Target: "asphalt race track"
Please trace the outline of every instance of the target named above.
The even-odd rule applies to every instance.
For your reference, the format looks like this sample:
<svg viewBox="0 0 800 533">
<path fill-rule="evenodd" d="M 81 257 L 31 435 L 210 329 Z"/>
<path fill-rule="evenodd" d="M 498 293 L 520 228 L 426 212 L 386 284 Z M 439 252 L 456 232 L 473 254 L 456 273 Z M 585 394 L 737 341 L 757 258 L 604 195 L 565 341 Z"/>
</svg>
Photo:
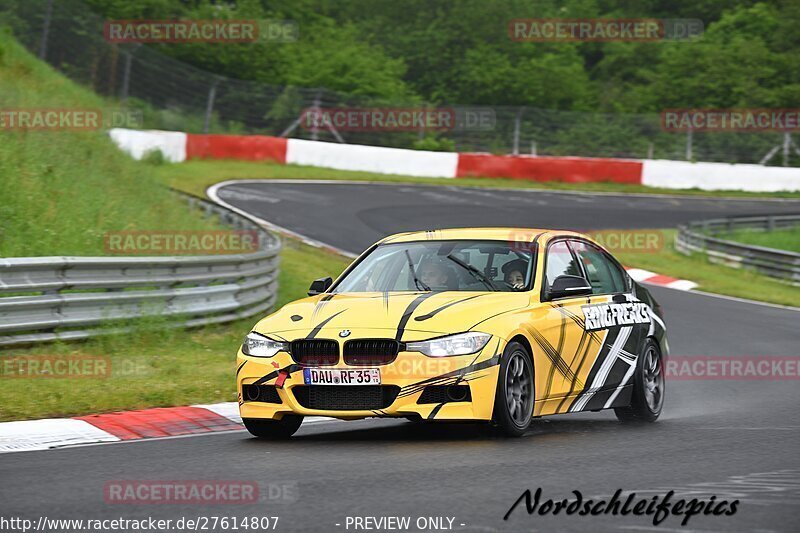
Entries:
<svg viewBox="0 0 800 533">
<path fill-rule="evenodd" d="M 592 531 L 615 530 L 650 531 L 796 531 L 800 513 L 800 383 L 796 380 L 726 381 L 669 381 L 664 413 L 657 423 L 645 426 L 620 425 L 610 411 L 539 419 L 525 437 L 513 440 L 493 438 L 472 425 L 417 425 L 403 421 L 322 422 L 302 428 L 291 442 L 261 443 L 242 431 L 210 435 L 0 455 L 0 506 L 6 516 L 73 518 L 241 516 L 280 516 L 277 531 L 346 531 L 347 517 L 385 516 L 452 517 L 455 531 Z M 280 226 L 350 252 L 358 252 L 383 235 L 404 230 L 460 226 L 545 226 L 581 229 L 673 227 L 684 221 L 734 214 L 800 212 L 800 203 L 622 195 L 597 195 L 400 185 L 283 183 L 235 184 L 221 189 L 218 195 L 226 202 Z M 652 291 L 664 308 L 673 356 L 797 356 L 800 342 L 800 311 L 654 287 Z M 502 518 L 524 490 L 542 488 L 544 499 L 573 498 L 575 489 L 587 497 L 610 496 L 619 488 L 647 498 L 676 490 L 676 497 L 741 501 L 735 516 L 695 516 L 681 529 L 681 518 L 669 516 L 656 528 L 650 516 L 529 516 L 520 505 L 505 522 Z M 267 501 L 251 505 L 182 506 L 172 505 L 108 505 L 102 491 L 108 481 L 129 480 L 251 480 L 260 482 Z"/>
<path fill-rule="evenodd" d="M 578 230 L 648 228 L 672 228 L 689 221 L 737 215 L 756 215 L 800 212 L 800 200 L 763 201 L 746 199 L 726 200 L 672 196 L 621 195 L 573 193 L 514 189 L 506 190 L 452 186 L 422 186 L 383 183 L 277 182 L 270 183 L 243 183 L 220 187 L 218 194 L 220 199 L 277 225 L 351 253 L 359 253 L 384 235 L 405 231 L 452 227 L 490 226 L 534 228 L 542 227 Z"/>
</svg>

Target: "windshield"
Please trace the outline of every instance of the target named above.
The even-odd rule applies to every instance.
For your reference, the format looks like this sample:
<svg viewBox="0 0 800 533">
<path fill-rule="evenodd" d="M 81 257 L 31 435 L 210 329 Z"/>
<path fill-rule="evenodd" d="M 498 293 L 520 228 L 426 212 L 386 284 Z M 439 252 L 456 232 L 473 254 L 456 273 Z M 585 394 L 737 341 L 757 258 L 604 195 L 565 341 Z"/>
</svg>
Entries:
<svg viewBox="0 0 800 533">
<path fill-rule="evenodd" d="M 336 293 L 353 292 L 451 291 L 518 291 L 527 289 L 531 284 L 532 261 L 530 251 L 515 250 L 507 243 L 500 241 L 425 241 L 380 245 L 343 277 L 332 290 Z"/>
</svg>

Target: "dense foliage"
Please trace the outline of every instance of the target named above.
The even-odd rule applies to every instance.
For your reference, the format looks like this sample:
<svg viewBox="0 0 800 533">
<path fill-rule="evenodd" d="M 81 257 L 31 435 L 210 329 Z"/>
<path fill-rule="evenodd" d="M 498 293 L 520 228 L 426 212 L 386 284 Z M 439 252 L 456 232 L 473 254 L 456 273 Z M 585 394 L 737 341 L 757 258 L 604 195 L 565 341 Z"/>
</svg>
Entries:
<svg viewBox="0 0 800 533">
<path fill-rule="evenodd" d="M 800 101 L 800 2 L 793 0 L 746 1 L 710 0 L 569 0 L 565 1 L 485 0 L 243 0 L 236 2 L 201 0 L 86 0 L 93 10 L 108 18 L 124 19 L 203 18 L 293 19 L 300 27 L 298 42 L 231 45 L 206 44 L 160 45 L 164 53 L 226 76 L 264 81 L 271 84 L 322 87 L 356 95 L 481 105 L 523 105 L 552 109 L 638 113 L 658 111 L 666 107 L 793 107 Z M 704 36 L 691 42 L 579 42 L 541 43 L 512 41 L 508 33 L 508 22 L 514 18 L 583 18 L 699 18 L 705 26 Z"/>
</svg>

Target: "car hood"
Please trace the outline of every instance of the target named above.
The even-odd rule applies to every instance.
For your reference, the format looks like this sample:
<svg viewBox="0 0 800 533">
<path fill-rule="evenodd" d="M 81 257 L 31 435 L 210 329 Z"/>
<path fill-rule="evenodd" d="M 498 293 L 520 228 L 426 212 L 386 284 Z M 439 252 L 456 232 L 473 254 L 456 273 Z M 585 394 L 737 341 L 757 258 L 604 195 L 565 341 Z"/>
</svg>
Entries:
<svg viewBox="0 0 800 533">
<path fill-rule="evenodd" d="M 530 296 L 526 293 L 500 292 L 472 292 L 447 291 L 439 292 L 347 293 L 318 295 L 288 304 L 276 312 L 260 321 L 254 329 L 263 334 L 279 334 L 288 340 L 316 335 L 322 329 L 349 329 L 358 335 L 358 331 L 371 330 L 388 330 L 385 335 L 395 337 L 404 331 L 422 331 L 437 334 L 457 333 L 469 330 L 475 325 L 492 316 L 524 307 L 529 304 Z"/>
</svg>

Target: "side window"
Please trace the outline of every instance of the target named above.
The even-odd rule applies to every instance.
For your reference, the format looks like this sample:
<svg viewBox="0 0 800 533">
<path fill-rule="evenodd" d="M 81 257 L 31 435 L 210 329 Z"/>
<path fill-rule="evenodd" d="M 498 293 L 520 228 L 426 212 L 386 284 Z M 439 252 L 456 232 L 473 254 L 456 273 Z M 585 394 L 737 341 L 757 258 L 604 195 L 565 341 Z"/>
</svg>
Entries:
<svg viewBox="0 0 800 533">
<path fill-rule="evenodd" d="M 606 294 L 622 292 L 626 291 L 626 280 L 625 275 L 616 264 L 611 261 L 600 249 L 590 244 L 580 241 L 571 241 L 570 246 L 576 254 L 581 262 L 586 272 L 588 280 L 593 289 L 593 294 Z"/>
<path fill-rule="evenodd" d="M 583 276 L 575 259 L 568 246 L 566 241 L 558 241 L 548 247 L 547 253 L 546 264 L 545 283 L 548 290 L 551 286 L 553 281 L 558 277 L 564 275 Z"/>
</svg>

